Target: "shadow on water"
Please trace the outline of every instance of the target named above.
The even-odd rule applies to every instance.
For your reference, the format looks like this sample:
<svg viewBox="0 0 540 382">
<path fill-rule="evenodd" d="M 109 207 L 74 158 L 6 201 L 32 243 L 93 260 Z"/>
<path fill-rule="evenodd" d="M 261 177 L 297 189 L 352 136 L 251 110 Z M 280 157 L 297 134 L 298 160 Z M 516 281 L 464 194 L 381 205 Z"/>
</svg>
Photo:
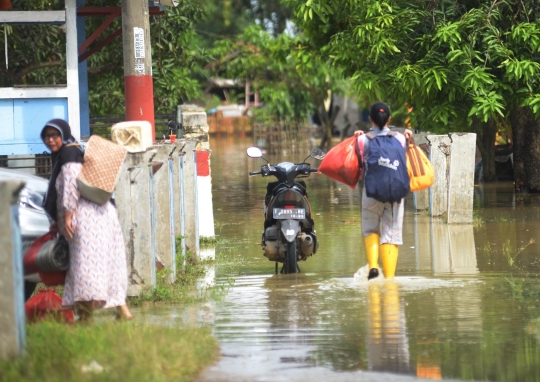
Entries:
<svg viewBox="0 0 540 382">
<path fill-rule="evenodd" d="M 540 196 L 514 196 L 511 183 L 475 187 L 475 225 L 450 225 L 429 218 L 426 212 L 414 213 L 411 200 L 407 201 L 404 225 L 404 243 L 401 247 L 396 280 L 367 280 L 354 274 L 366 264 L 363 240 L 360 233 L 360 202 L 358 190 L 353 190 L 314 173 L 306 182 L 320 245 L 318 253 L 300 264 L 303 273 L 298 275 L 273 275 L 274 264 L 264 257 L 260 244 L 266 179 L 247 176 L 248 171 L 257 170 L 264 161 L 246 157 L 245 148 L 251 144 L 250 139 L 216 138 L 212 140 L 212 172 L 215 218 L 219 239 L 215 254 L 217 259 L 225 253 L 236 259 L 234 267 L 217 265 L 199 285 L 211 285 L 232 277 L 235 281 L 223 301 L 188 307 L 156 307 L 140 312 L 146 320 L 164 324 L 209 325 L 221 343 L 222 359 L 199 377 L 201 381 L 367 380 L 372 381 L 430 379 L 461 380 L 540 381 L 540 314 L 538 273 Z M 266 157 L 273 163 L 283 160 L 299 161 L 307 156 L 303 154 Z"/>
</svg>

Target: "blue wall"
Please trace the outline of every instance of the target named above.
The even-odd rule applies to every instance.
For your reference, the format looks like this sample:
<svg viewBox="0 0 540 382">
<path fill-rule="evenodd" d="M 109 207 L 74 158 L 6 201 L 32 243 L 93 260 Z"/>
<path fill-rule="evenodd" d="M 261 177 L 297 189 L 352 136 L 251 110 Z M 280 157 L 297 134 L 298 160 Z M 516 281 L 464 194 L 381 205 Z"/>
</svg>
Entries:
<svg viewBox="0 0 540 382">
<path fill-rule="evenodd" d="M 40 133 L 45 123 L 52 118 L 59 118 L 68 119 L 68 109 L 67 98 L 40 98 L 38 99 L 0 99 L 0 155 L 16 155 L 39 154 L 47 151 L 45 146 L 40 138 Z"/>
</svg>

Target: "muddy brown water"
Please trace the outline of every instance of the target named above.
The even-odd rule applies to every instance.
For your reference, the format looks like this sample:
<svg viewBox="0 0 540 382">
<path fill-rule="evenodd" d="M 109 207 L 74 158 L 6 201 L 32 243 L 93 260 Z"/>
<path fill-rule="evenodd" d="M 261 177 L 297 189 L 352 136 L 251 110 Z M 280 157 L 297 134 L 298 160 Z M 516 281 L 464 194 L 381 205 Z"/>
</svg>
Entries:
<svg viewBox="0 0 540 382">
<path fill-rule="evenodd" d="M 510 183 L 487 185 L 475 188 L 475 221 L 484 224 L 450 226 L 430 219 L 425 213 L 415 214 L 411 198 L 407 200 L 404 227 L 404 243 L 400 250 L 396 280 L 365 281 L 365 255 L 360 230 L 360 193 L 314 173 L 306 181 L 320 245 L 318 253 L 300 264 L 302 273 L 298 275 L 274 275 L 274 264 L 264 257 L 260 244 L 266 179 L 246 175 L 260 167 L 262 160 L 248 158 L 244 152 L 252 140 L 228 137 L 211 139 L 213 196 L 216 231 L 220 239 L 214 255 L 226 254 L 237 259 L 235 268 L 216 266 L 201 283 L 219 284 L 235 280 L 224 299 L 190 307 L 164 306 L 136 310 L 140 318 L 165 325 L 201 325 L 210 327 L 221 346 L 221 359 L 200 376 L 200 381 L 359 381 L 415 380 L 420 378 L 454 380 L 540 381 L 540 303 L 535 294 L 540 267 L 540 196 L 515 196 Z M 268 155 L 270 162 L 302 160 L 308 153 Z"/>
</svg>

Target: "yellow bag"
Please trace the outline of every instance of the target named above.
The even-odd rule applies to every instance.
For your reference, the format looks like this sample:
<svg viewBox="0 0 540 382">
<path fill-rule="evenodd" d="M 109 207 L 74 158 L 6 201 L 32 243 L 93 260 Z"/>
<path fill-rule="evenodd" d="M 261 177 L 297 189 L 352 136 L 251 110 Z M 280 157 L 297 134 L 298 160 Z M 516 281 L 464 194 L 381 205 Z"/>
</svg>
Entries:
<svg viewBox="0 0 540 382">
<path fill-rule="evenodd" d="M 416 145 L 411 137 L 407 142 L 406 159 L 407 157 L 407 168 L 410 179 L 410 191 L 413 192 L 422 190 L 430 187 L 434 182 L 434 170 L 432 165 L 423 150 Z"/>
</svg>

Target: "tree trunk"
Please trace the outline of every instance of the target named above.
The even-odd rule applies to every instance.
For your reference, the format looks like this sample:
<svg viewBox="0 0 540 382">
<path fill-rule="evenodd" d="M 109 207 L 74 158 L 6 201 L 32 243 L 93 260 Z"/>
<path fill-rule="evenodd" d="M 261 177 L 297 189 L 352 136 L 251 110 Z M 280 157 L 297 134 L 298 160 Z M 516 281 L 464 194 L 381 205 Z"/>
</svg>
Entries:
<svg viewBox="0 0 540 382">
<path fill-rule="evenodd" d="M 526 176 L 523 158 L 524 158 L 525 142 L 525 132 L 526 126 L 530 124 L 530 117 L 525 109 L 516 105 L 511 111 L 510 116 L 510 121 L 512 128 L 513 167 L 514 181 L 515 192 L 519 192 L 526 191 Z"/>
<path fill-rule="evenodd" d="M 325 133 L 321 141 L 319 148 L 323 150 L 328 151 L 332 146 L 332 134 L 335 123 L 336 118 L 340 111 L 340 107 L 336 106 L 334 109 L 334 112 L 331 119 L 326 111 L 324 113 L 320 118 L 322 122 Z"/>
<path fill-rule="evenodd" d="M 528 108 L 517 107 L 512 110 L 511 119 L 514 139 L 517 144 L 514 148 L 514 177 L 516 180 L 516 189 L 521 190 L 527 190 L 530 192 L 540 192 L 540 121 L 534 117 Z M 516 156 L 523 168 L 518 179 L 516 171 Z"/>
<path fill-rule="evenodd" d="M 321 140 L 321 142 L 319 148 L 325 151 L 327 151 L 331 148 L 332 130 L 332 126 L 329 122 L 329 121 L 325 120 L 323 123 L 323 128 L 324 134 Z"/>
<path fill-rule="evenodd" d="M 497 180 L 495 164 L 495 143 L 497 128 L 496 120 L 492 118 L 489 119 L 487 123 L 482 123 L 475 118 L 474 124 L 477 135 L 476 141 L 482 157 L 483 181 L 486 182 L 492 182 Z"/>
</svg>

